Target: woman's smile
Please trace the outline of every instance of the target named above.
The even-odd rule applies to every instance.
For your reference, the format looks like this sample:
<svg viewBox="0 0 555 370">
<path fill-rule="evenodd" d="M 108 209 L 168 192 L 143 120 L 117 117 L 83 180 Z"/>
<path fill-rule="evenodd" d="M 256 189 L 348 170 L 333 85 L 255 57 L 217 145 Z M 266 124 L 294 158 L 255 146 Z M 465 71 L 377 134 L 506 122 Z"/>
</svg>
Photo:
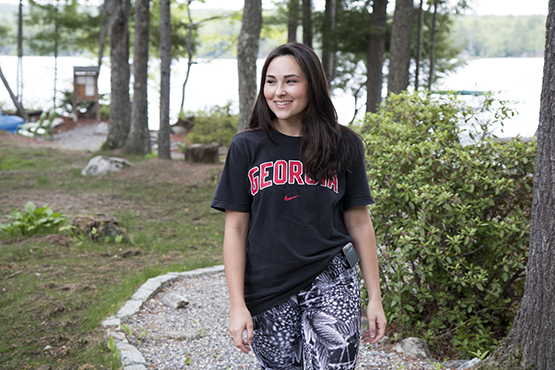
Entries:
<svg viewBox="0 0 555 370">
<path fill-rule="evenodd" d="M 301 117 L 308 104 L 308 84 L 305 74 L 293 56 L 286 55 L 286 56 L 277 57 L 270 63 L 267 71 L 264 89 L 264 95 L 268 105 L 277 118 L 276 129 L 286 134 L 300 134 L 302 127 Z"/>
</svg>

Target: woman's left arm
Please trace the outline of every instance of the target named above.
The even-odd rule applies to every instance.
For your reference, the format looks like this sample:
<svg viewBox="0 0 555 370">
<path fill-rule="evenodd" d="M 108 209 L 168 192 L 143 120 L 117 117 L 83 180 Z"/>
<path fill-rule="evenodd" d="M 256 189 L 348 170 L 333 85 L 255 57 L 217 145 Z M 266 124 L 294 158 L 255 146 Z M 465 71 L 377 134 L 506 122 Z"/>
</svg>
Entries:
<svg viewBox="0 0 555 370">
<path fill-rule="evenodd" d="M 381 300 L 379 273 L 377 250 L 373 226 L 370 215 L 366 206 L 358 206 L 348 209 L 344 214 L 344 219 L 349 235 L 352 237 L 354 246 L 359 256 L 360 260 L 359 264 L 368 292 L 369 299 L 367 311 L 367 315 L 369 324 L 369 330 L 363 336 L 364 342 L 376 343 L 385 335 L 386 320 Z"/>
</svg>

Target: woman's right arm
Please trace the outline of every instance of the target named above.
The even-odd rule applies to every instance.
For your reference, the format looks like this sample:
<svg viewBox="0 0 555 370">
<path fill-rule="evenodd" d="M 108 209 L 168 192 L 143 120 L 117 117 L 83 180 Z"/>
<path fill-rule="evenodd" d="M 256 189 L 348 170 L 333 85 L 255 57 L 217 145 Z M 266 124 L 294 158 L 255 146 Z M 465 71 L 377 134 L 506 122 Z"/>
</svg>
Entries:
<svg viewBox="0 0 555 370">
<path fill-rule="evenodd" d="M 250 221 L 250 213 L 226 210 L 225 215 L 225 228 L 223 252 L 225 271 L 229 293 L 230 306 L 231 312 L 229 324 L 229 331 L 235 346 L 245 353 L 249 353 L 253 337 L 253 327 L 252 318 L 250 313 L 246 306 L 244 298 L 244 280 L 246 260 L 246 247 L 249 223 Z M 246 340 L 243 340 L 243 334 L 246 330 Z"/>
</svg>

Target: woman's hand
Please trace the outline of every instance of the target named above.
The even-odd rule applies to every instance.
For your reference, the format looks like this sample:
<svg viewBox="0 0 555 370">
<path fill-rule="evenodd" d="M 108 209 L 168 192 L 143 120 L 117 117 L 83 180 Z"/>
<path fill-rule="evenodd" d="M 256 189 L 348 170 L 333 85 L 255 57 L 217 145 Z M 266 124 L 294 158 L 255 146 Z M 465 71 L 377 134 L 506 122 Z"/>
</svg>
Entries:
<svg viewBox="0 0 555 370">
<path fill-rule="evenodd" d="M 370 301 L 367 308 L 367 315 L 369 326 L 369 330 L 365 333 L 362 338 L 364 342 L 368 342 L 372 344 L 377 343 L 385 334 L 386 320 L 383 308 L 381 301 Z"/>
<path fill-rule="evenodd" d="M 363 341 L 373 344 L 378 342 L 385 335 L 386 320 L 381 300 L 380 283 L 378 263 L 377 249 L 374 231 L 370 215 L 366 206 L 358 206 L 347 210 L 344 215 L 345 220 L 345 224 L 352 239 L 356 250 L 360 258 L 359 265 L 367 288 L 369 300 L 367 311 L 367 315 L 369 323 L 369 330 L 363 336 Z"/>
<path fill-rule="evenodd" d="M 251 349 L 251 345 L 253 338 L 253 323 L 251 315 L 248 309 L 245 306 L 244 308 L 232 309 L 231 312 L 229 326 L 229 332 L 231 336 L 235 346 L 243 352 L 248 354 Z M 244 334 L 246 331 L 246 336 L 244 339 Z"/>
<path fill-rule="evenodd" d="M 236 211 L 226 210 L 225 232 L 224 239 L 224 258 L 225 272 L 227 281 L 231 311 L 229 326 L 229 332 L 236 347 L 245 353 L 249 353 L 251 344 L 253 339 L 253 322 L 250 312 L 246 306 L 244 299 L 244 278 L 246 259 L 246 245 L 250 218 L 250 214 Z M 246 330 L 246 336 L 244 341 L 243 336 Z"/>
</svg>

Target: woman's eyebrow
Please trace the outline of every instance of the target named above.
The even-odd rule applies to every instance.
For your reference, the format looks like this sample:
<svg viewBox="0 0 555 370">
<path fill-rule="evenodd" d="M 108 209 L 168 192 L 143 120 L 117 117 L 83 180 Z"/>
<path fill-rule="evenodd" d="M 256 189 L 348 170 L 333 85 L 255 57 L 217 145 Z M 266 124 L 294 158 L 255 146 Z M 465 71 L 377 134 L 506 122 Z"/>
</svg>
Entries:
<svg viewBox="0 0 555 370">
<path fill-rule="evenodd" d="M 295 74 L 291 74 L 283 76 L 283 78 L 289 78 L 294 77 L 299 78 L 299 76 Z M 276 78 L 275 76 L 268 74 L 267 73 L 266 78 Z"/>
</svg>

